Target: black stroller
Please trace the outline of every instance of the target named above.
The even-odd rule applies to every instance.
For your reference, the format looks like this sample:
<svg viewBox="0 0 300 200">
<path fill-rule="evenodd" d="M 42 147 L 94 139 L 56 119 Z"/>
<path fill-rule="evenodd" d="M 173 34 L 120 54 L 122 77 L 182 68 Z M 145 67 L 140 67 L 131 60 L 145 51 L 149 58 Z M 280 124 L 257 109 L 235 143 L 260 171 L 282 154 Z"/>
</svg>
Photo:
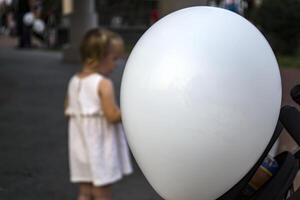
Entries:
<svg viewBox="0 0 300 200">
<path fill-rule="evenodd" d="M 248 200 L 300 200 L 300 189 L 294 191 L 293 183 L 299 169 L 300 151 L 293 154 L 287 151 L 276 156 L 275 158 L 279 165 L 279 169 L 260 189 L 256 191 L 253 195 L 246 198 Z M 288 105 L 283 107 L 282 107 L 277 125 L 273 135 L 268 145 L 263 153 L 257 162 L 249 172 L 234 186 L 217 200 L 246 200 L 242 193 L 255 173 L 262 163 L 276 141 L 282 132 L 283 128 L 290 134 L 299 147 L 300 145 L 300 112 L 294 107 Z M 291 91 L 291 95 L 294 101 L 300 105 L 300 85 L 296 85 Z"/>
</svg>

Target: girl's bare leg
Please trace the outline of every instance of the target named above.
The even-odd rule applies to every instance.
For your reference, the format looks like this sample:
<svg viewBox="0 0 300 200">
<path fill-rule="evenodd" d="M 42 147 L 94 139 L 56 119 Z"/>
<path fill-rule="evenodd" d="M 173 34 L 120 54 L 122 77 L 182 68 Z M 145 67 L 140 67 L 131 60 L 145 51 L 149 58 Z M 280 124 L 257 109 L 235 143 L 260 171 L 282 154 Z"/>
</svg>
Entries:
<svg viewBox="0 0 300 200">
<path fill-rule="evenodd" d="M 103 186 L 99 187 L 93 186 L 92 191 L 93 196 L 93 200 L 111 200 L 111 185 L 106 185 L 108 186 Z"/>
<path fill-rule="evenodd" d="M 93 187 L 91 183 L 80 183 L 79 185 L 79 189 L 78 200 L 92 200 L 92 187 Z"/>
</svg>

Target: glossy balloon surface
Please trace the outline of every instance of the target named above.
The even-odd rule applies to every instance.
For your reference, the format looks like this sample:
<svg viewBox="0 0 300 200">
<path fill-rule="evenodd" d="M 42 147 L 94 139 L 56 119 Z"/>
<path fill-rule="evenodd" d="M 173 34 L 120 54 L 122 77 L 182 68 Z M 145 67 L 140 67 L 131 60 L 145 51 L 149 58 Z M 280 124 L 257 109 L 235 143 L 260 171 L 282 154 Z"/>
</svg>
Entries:
<svg viewBox="0 0 300 200">
<path fill-rule="evenodd" d="M 222 9 L 209 7 L 191 7 L 173 13 L 163 18 L 153 25 L 140 39 L 134 48 L 128 60 L 123 77 L 121 91 L 121 103 L 122 117 L 129 144 L 138 163 L 149 182 L 162 197 L 169 200 L 213 200 L 219 197 L 231 188 L 246 174 L 259 158 L 269 141 L 277 123 L 281 102 L 281 80 L 277 61 L 267 41 L 253 25 L 239 15 Z"/>
</svg>

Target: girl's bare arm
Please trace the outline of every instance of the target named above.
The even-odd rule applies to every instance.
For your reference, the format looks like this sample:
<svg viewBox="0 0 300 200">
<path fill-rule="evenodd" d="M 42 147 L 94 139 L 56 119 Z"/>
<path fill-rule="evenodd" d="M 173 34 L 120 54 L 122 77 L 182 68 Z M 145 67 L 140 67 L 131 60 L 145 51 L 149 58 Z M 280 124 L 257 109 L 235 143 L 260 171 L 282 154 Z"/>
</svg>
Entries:
<svg viewBox="0 0 300 200">
<path fill-rule="evenodd" d="M 121 114 L 120 110 L 115 101 L 115 98 L 113 84 L 109 79 L 103 79 L 100 83 L 98 91 L 101 101 L 102 108 L 104 113 L 104 115 L 109 122 L 112 123 L 116 123 L 121 121 Z"/>
</svg>

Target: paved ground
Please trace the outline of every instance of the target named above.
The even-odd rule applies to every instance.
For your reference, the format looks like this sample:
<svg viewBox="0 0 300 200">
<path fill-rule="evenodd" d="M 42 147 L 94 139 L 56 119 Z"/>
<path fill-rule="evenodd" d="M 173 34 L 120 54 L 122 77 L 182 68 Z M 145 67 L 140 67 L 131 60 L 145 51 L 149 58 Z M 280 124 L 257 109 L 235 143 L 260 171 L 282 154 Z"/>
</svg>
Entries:
<svg viewBox="0 0 300 200">
<path fill-rule="evenodd" d="M 0 161 L 0 200 L 60 200 L 75 199 L 76 187 L 69 183 L 68 170 L 67 143 L 67 134 L 66 121 L 63 116 L 63 103 L 65 90 L 68 79 L 79 66 L 62 64 L 60 53 L 33 51 L 24 51 L 0 47 Z M 161 199 L 153 190 L 147 182 L 135 163 L 135 173 L 120 182 L 114 186 L 113 199 L 120 200 L 159 200 Z M 121 70 L 114 74 L 115 83 L 118 83 Z"/>
</svg>

